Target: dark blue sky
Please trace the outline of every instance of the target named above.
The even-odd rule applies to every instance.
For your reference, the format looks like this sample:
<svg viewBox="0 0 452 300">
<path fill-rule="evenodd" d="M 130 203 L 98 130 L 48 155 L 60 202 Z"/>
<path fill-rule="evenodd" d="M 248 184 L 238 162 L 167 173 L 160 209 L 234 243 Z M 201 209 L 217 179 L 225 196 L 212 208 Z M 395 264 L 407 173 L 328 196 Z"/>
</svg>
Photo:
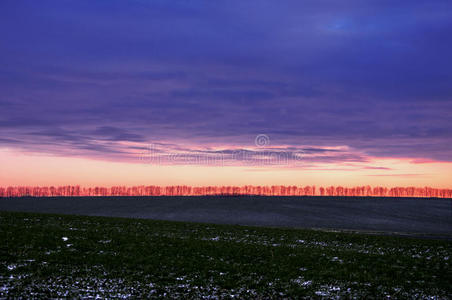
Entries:
<svg viewBox="0 0 452 300">
<path fill-rule="evenodd" d="M 242 147 L 252 144 L 257 133 L 271 136 L 272 145 L 300 147 L 311 144 L 320 147 L 347 146 L 367 155 L 381 157 L 405 157 L 452 161 L 452 58 L 452 1 L 143 1 L 34 1 L 2 0 L 0 6 L 0 146 L 57 153 L 63 148 L 84 156 L 101 157 L 123 152 L 114 146 L 116 142 L 150 143 L 159 141 L 203 147 L 212 144 Z"/>
</svg>

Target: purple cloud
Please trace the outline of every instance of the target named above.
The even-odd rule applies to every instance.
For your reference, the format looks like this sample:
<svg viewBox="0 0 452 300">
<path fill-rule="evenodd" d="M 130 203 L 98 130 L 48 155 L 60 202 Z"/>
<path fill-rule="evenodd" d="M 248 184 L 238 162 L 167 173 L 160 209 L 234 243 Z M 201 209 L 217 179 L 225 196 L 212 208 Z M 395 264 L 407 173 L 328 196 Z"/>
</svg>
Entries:
<svg viewBox="0 0 452 300">
<path fill-rule="evenodd" d="M 245 149 L 257 134 L 264 133 L 271 137 L 272 145 L 305 150 L 315 162 L 364 161 L 366 156 L 420 158 L 452 162 L 452 124 L 449 117 L 452 112 L 452 61 L 448 58 L 452 52 L 452 4 L 448 1 L 423 2 L 419 1 L 378 2 L 290 1 L 285 4 L 263 1 L 217 3 L 152 1 L 131 1 L 126 4 L 120 1 L 46 1 L 5 1 L 0 12 L 2 43 L 0 50 L 0 145 L 34 151 L 112 159 L 129 159 L 139 147 L 162 141 L 179 145 L 194 144 L 203 149 L 213 144 Z M 341 155 L 312 155 L 326 151 L 331 154 L 333 146 L 348 146 L 352 151 Z M 126 142 L 137 145 L 124 147 Z"/>
</svg>

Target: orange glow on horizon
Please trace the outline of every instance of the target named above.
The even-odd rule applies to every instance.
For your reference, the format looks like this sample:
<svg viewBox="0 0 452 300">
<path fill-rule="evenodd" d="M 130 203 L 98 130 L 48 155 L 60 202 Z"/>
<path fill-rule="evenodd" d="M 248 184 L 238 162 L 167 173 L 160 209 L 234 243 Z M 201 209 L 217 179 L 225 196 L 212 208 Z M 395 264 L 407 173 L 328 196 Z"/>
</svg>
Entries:
<svg viewBox="0 0 452 300">
<path fill-rule="evenodd" d="M 431 186 L 435 188 L 451 188 L 452 178 L 452 162 L 434 162 L 409 158 L 385 158 L 369 157 L 366 162 L 316 163 L 307 162 L 295 167 L 291 166 L 250 166 L 244 165 L 224 166 L 202 165 L 157 165 L 144 163 L 116 162 L 78 157 L 70 157 L 56 156 L 39 153 L 23 153 L 7 149 L 0 149 L 0 186 L 53 186 L 78 185 L 87 187 L 104 186 L 137 186 L 142 185 L 169 186 L 176 185 L 199 186 L 242 186 L 246 185 L 263 186 L 281 185 L 288 186 L 312 185 L 321 186 L 341 186 L 345 187 L 364 186 L 380 186 L 388 188 L 396 186 L 411 186 L 418 187 Z"/>
</svg>

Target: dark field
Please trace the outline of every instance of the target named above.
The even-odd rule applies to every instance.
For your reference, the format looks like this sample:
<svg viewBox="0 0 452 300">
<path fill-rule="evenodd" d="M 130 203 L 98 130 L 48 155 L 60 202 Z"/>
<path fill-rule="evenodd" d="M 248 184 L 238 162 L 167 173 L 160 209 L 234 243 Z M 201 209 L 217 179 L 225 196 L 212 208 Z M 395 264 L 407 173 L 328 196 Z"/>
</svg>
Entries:
<svg viewBox="0 0 452 300">
<path fill-rule="evenodd" d="M 424 239 L 295 229 L 270 228 L 113 218 L 25 213 L 0 212 L 0 298 L 100 297 L 117 298 L 135 297 L 216 299 L 221 298 L 335 298 L 380 299 L 388 297 L 406 299 L 452 299 L 452 270 L 451 266 L 452 244 L 449 240 Z"/>
<path fill-rule="evenodd" d="M 153 219 L 179 221 L 266 226 L 337 229 L 393 233 L 452 238 L 452 199 L 400 198 L 348 197 L 274 197 L 240 196 L 234 197 L 206 196 L 204 197 L 77 197 L 35 198 L 0 198 L 0 210 L 102 216 Z"/>
<path fill-rule="evenodd" d="M 350 298 L 452 298 L 452 268 L 449 261 L 452 256 L 452 204 L 451 199 L 303 197 L 287 197 L 217 196 L 213 197 L 116 197 L 0 198 L 0 297 L 105 297 L 208 298 Z M 324 228 L 320 230 L 277 228 L 270 227 Z M 253 227 L 220 224 L 258 225 Z M 217 225 L 190 222 L 217 223 Z M 411 237 L 429 237 L 417 240 Z M 108 218 L 100 216 L 129 218 Z"/>
</svg>

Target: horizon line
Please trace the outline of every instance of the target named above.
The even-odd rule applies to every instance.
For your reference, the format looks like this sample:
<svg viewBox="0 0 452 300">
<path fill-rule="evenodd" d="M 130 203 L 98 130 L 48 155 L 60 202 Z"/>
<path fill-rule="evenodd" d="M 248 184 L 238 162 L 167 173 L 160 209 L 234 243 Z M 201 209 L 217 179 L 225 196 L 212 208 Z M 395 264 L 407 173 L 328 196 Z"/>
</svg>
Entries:
<svg viewBox="0 0 452 300">
<path fill-rule="evenodd" d="M 22 197 L 26 196 L 43 197 L 98 196 L 216 196 L 246 196 L 332 196 L 355 197 L 409 197 L 432 198 L 452 198 L 452 189 L 440 188 L 407 186 L 402 187 L 362 186 L 347 187 L 341 186 L 320 186 L 310 185 L 304 186 L 286 185 L 258 186 L 254 185 L 234 186 L 194 186 L 182 185 L 160 186 L 155 185 L 125 186 L 115 186 L 105 187 L 101 186 L 93 187 L 82 187 L 78 185 L 67 185 L 63 186 L 16 186 L 0 187 L 0 197 Z"/>
</svg>

